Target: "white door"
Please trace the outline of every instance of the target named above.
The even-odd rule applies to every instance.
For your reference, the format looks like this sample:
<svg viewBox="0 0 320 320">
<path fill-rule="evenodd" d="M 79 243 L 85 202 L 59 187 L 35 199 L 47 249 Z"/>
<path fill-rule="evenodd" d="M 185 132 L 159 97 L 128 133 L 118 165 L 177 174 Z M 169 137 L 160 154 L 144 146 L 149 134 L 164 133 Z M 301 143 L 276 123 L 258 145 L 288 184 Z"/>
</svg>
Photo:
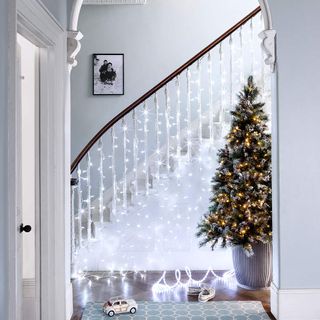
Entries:
<svg viewBox="0 0 320 320">
<path fill-rule="evenodd" d="M 19 136 L 20 143 L 18 149 L 19 158 L 20 186 L 19 195 L 20 209 L 18 215 L 18 259 L 20 268 L 18 277 L 20 282 L 21 292 L 20 320 L 40 320 L 40 240 L 40 214 L 39 210 L 40 206 L 39 155 L 39 60 L 39 48 L 23 37 L 18 34 L 17 39 L 17 65 L 18 69 L 17 76 L 17 99 L 19 114 L 18 120 L 20 129 Z"/>
</svg>

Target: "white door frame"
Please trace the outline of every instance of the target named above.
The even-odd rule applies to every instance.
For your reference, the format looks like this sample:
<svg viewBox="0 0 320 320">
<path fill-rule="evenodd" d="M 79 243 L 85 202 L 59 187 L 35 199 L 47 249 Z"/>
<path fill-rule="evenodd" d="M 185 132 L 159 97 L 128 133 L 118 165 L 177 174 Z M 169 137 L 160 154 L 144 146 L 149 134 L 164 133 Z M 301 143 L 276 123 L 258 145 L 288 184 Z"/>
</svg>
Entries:
<svg viewBox="0 0 320 320">
<path fill-rule="evenodd" d="M 16 36 L 17 31 L 40 48 L 40 174 L 41 194 L 40 201 L 41 223 L 41 271 L 41 320 L 65 320 L 70 318 L 72 310 L 72 287 L 70 281 L 70 251 L 69 229 L 69 177 L 70 155 L 69 148 L 70 124 L 68 124 L 70 113 L 65 84 L 68 77 L 68 72 L 66 52 L 66 32 L 46 9 L 42 4 L 35 0 L 10 0 L 9 24 L 10 39 L 9 48 L 9 62 L 11 57 L 9 76 L 9 130 L 8 134 L 9 172 L 11 182 L 9 186 L 9 246 L 10 258 L 8 262 L 9 278 L 9 320 L 20 320 L 21 300 L 20 301 L 21 290 L 18 279 L 17 250 L 17 236 L 19 221 L 17 221 L 18 200 L 19 176 L 17 163 L 19 154 L 19 126 L 16 99 L 16 72 L 15 68 Z"/>
</svg>

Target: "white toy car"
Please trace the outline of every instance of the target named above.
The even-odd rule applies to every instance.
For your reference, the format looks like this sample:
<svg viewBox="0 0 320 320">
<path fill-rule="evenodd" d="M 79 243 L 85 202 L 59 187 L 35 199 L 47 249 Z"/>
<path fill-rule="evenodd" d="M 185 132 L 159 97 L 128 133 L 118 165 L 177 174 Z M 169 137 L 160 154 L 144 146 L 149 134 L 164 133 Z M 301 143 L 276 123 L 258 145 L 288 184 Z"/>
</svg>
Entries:
<svg viewBox="0 0 320 320">
<path fill-rule="evenodd" d="M 119 297 L 113 297 L 115 298 L 111 298 L 104 304 L 103 308 L 104 314 L 105 312 L 108 316 L 112 317 L 116 314 L 126 313 L 130 313 L 133 314 L 137 312 L 138 306 L 135 300 L 133 299 L 126 299 Z"/>
</svg>

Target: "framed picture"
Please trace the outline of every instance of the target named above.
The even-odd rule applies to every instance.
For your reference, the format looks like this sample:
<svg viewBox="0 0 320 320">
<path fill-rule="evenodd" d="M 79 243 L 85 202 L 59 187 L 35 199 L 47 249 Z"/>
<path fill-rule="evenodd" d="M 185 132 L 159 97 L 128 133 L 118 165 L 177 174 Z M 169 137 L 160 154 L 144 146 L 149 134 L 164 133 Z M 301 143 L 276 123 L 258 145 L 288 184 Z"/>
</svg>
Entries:
<svg viewBox="0 0 320 320">
<path fill-rule="evenodd" d="M 92 58 L 93 60 L 93 95 L 124 95 L 124 54 L 93 54 Z"/>
</svg>

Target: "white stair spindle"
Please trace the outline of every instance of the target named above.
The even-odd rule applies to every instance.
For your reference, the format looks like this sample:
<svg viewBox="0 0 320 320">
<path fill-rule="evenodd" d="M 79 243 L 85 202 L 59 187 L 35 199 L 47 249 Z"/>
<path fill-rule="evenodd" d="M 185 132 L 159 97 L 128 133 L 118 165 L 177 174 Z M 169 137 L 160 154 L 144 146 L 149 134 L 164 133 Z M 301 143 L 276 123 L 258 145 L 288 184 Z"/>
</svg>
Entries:
<svg viewBox="0 0 320 320">
<path fill-rule="evenodd" d="M 230 35 L 229 40 L 229 47 L 230 51 L 229 62 L 229 74 L 230 72 L 229 80 L 230 84 L 229 93 L 229 109 L 233 110 L 233 42 L 232 35 Z"/>
<path fill-rule="evenodd" d="M 176 131 L 177 150 L 176 148 L 177 154 L 178 163 L 179 162 L 181 157 L 181 101 L 180 82 L 180 76 L 177 76 L 176 81 L 176 97 L 177 101 L 176 112 L 176 127 L 177 133 Z"/>
<path fill-rule="evenodd" d="M 158 96 L 156 92 L 154 96 L 154 101 L 156 117 L 155 127 L 156 141 L 156 171 L 155 176 L 157 181 L 158 180 L 159 182 L 160 176 L 161 156 L 160 151 L 160 124 L 159 109 Z"/>
<path fill-rule="evenodd" d="M 102 223 L 103 223 L 104 207 L 104 194 L 105 190 L 104 183 L 104 161 L 105 159 L 103 149 L 103 143 L 101 139 L 100 139 L 98 143 L 99 158 L 99 222 Z"/>
<path fill-rule="evenodd" d="M 253 77 L 254 73 L 254 61 L 255 57 L 254 50 L 254 33 L 253 24 L 253 20 L 251 17 L 250 24 L 250 43 L 251 59 L 251 74 Z"/>
<path fill-rule="evenodd" d="M 137 196 L 138 194 L 138 144 L 137 125 L 136 112 L 134 109 L 132 113 L 133 121 L 133 130 L 134 134 L 133 139 L 133 179 L 134 195 Z"/>
<path fill-rule="evenodd" d="M 166 128 L 166 164 L 167 172 L 169 175 L 170 171 L 170 126 L 171 128 L 170 119 L 170 99 L 168 89 L 168 85 L 166 85 L 165 90 L 165 97 L 166 103 L 165 110 Z"/>
<path fill-rule="evenodd" d="M 92 237 L 92 218 L 91 195 L 91 188 L 92 190 L 91 181 L 91 166 L 92 166 L 90 153 L 88 152 L 86 156 L 86 160 L 87 164 L 86 173 L 87 193 L 87 201 L 86 199 L 87 205 L 87 240 L 90 241 Z"/>
<path fill-rule="evenodd" d="M 115 215 L 116 215 L 117 211 L 117 184 L 116 167 L 116 146 L 117 148 L 116 141 L 115 128 L 113 127 L 111 128 L 112 142 L 112 179 L 113 187 L 112 206 L 112 214 Z"/>
<path fill-rule="evenodd" d="M 149 163 L 148 144 L 148 120 L 149 122 L 148 116 L 149 112 L 148 111 L 148 107 L 146 101 L 145 101 L 143 106 L 144 120 L 144 163 L 145 183 L 145 194 L 148 195 L 149 195 Z"/>
<path fill-rule="evenodd" d="M 201 69 L 200 58 L 197 62 L 197 96 L 198 110 L 197 110 L 199 118 L 198 136 L 199 144 L 203 143 L 202 142 L 202 94 L 201 89 L 202 91 L 201 84 Z"/>
<path fill-rule="evenodd" d="M 241 26 L 239 30 L 239 34 L 240 50 L 239 68 L 240 70 L 240 80 L 241 90 L 245 82 L 244 75 L 244 56 L 243 39 L 243 27 Z"/>
<path fill-rule="evenodd" d="M 225 115 L 224 116 L 225 110 L 224 111 L 225 104 L 225 92 L 226 94 L 225 85 L 225 81 L 223 63 L 224 65 L 224 57 L 222 47 L 222 43 L 220 43 L 219 50 L 219 62 L 220 82 L 220 104 L 219 121 L 222 126 L 224 125 Z"/>
<path fill-rule="evenodd" d="M 189 162 L 191 159 L 192 137 L 191 118 L 191 72 L 189 68 L 188 68 L 186 73 L 187 79 L 187 124 L 187 158 Z"/>
<path fill-rule="evenodd" d="M 210 51 L 208 54 L 208 82 L 209 88 L 208 92 L 209 98 L 208 96 L 209 104 L 209 131 L 210 145 L 213 146 L 214 139 L 214 135 L 213 128 L 214 126 L 213 121 L 214 115 L 213 96 L 213 89 L 214 85 L 213 74 L 213 69 L 212 56 Z"/>
<path fill-rule="evenodd" d="M 122 207 L 125 212 L 127 209 L 127 127 L 126 122 L 124 117 L 122 120 L 123 141 L 123 188 L 122 192 L 123 194 L 123 198 Z"/>
<path fill-rule="evenodd" d="M 80 166 L 80 164 L 77 169 L 77 178 L 78 182 L 77 191 L 77 197 L 78 203 L 77 212 L 78 232 L 78 239 L 77 248 L 80 249 L 82 248 L 82 243 L 83 245 L 82 238 L 82 220 L 83 206 L 82 187 L 82 172 Z"/>
</svg>

